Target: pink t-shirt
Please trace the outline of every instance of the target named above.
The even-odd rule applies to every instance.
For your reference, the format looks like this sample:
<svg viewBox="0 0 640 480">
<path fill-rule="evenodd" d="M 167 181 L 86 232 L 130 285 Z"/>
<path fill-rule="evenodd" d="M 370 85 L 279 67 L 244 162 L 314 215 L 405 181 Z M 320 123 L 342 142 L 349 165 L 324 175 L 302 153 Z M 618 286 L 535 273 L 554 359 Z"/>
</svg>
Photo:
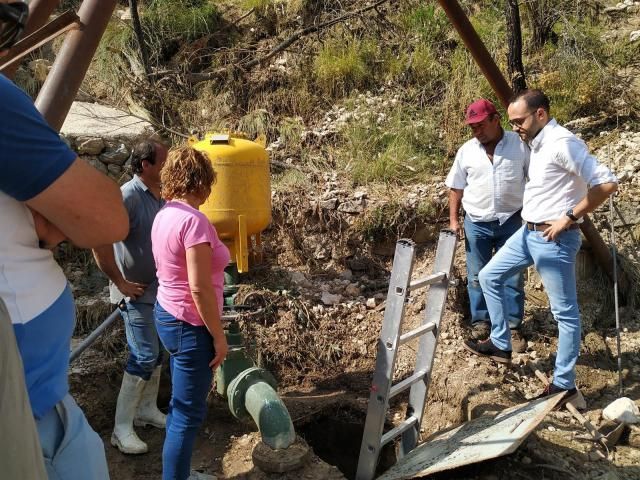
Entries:
<svg viewBox="0 0 640 480">
<path fill-rule="evenodd" d="M 222 314 L 224 270 L 230 259 L 229 251 L 218 237 L 215 229 L 203 213 L 187 204 L 177 201 L 170 201 L 165 204 L 156 215 L 151 232 L 152 249 L 157 271 L 158 285 L 157 302 L 169 313 L 179 319 L 196 326 L 204 325 L 191 294 L 188 278 L 186 258 L 186 250 L 198 244 L 209 243 L 212 249 L 212 282 L 216 295 L 219 308 Z"/>
</svg>

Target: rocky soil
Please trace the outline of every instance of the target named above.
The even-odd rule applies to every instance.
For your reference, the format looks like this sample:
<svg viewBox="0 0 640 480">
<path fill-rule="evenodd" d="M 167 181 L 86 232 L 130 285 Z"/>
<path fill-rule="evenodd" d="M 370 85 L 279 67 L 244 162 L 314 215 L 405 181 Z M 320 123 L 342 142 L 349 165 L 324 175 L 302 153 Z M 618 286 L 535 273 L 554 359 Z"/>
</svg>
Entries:
<svg viewBox="0 0 640 480">
<path fill-rule="evenodd" d="M 352 187 L 340 175 L 304 164 L 278 140 L 268 146 L 279 172 L 298 171 L 306 181 L 298 186 L 273 187 L 273 222 L 264 239 L 266 262 L 244 277 L 237 301 L 261 309 L 260 315 L 244 314 L 240 320 L 249 350 L 259 364 L 273 372 L 298 433 L 315 452 L 306 468 L 288 475 L 263 473 L 250 459 L 258 437 L 255 426 L 241 424 L 228 413 L 227 401 L 211 393 L 208 417 L 196 441 L 192 467 L 223 479 L 313 479 L 354 478 L 395 244 L 400 237 L 413 238 L 418 244 L 414 277 L 430 273 L 438 231 L 446 226 L 447 192 L 440 174 L 413 185 Z M 549 311 L 545 292 L 534 270 L 529 271 L 526 287 L 527 299 L 524 330 L 529 340 L 526 353 L 516 356 L 510 368 L 468 355 L 461 345 L 467 334 L 466 290 L 462 281 L 449 292 L 421 434 L 422 439 L 486 413 L 493 413 L 531 399 L 544 388 L 532 371 L 537 368 L 551 375 L 557 340 L 557 327 Z M 591 216 L 606 242 L 610 242 L 609 225 L 613 224 L 621 265 L 632 283 L 620 307 L 623 394 L 640 404 L 640 241 L 640 132 L 633 119 L 602 116 L 574 120 L 567 126 L 587 140 L 595 155 L 618 174 L 621 184 L 611 213 L 607 203 Z M 633 480 L 640 478 L 640 431 L 630 429 L 607 459 L 600 456 L 591 443 L 578 438 L 586 432 L 565 409 L 550 413 L 514 454 L 434 476 L 439 479 L 472 479 L 477 480 L 538 479 Z M 155 480 L 161 476 L 162 431 L 139 429 L 140 437 L 149 444 L 149 453 L 139 457 L 123 456 L 109 444 L 117 394 L 126 357 L 123 327 L 118 323 L 71 368 L 72 392 L 105 442 L 112 480 Z M 580 306 L 583 317 L 583 340 L 577 370 L 579 387 L 588 403 L 584 415 L 596 426 L 603 424 L 602 410 L 618 396 L 617 353 L 612 283 L 601 273 L 585 247 L 578 260 Z M 78 306 L 77 341 L 95 327 L 110 311 L 105 279 L 96 269 L 89 254 L 66 247 L 58 253 L 74 289 Z M 349 122 L 370 118 L 384 125 L 386 112 L 399 102 L 393 92 L 363 92 L 351 106 L 337 105 L 302 132 L 301 149 L 330 143 Z M 126 142 L 70 134 L 71 143 L 98 168 L 122 179 Z M 612 20 L 611 34 L 640 45 L 640 2 L 607 2 L 604 11 Z M 400 350 L 395 376 L 397 381 L 413 372 L 415 344 Z M 425 311 L 424 293 L 412 298 L 407 306 L 406 329 L 420 322 Z M 387 418 L 388 428 L 403 420 L 407 398 L 402 396 L 393 402 Z M 464 247 L 459 243 L 453 275 L 464 280 Z M 169 378 L 165 371 L 159 399 L 160 408 L 166 409 L 169 397 Z M 630 88 L 640 89 L 638 72 L 632 68 L 627 74 Z M 381 469 L 394 463 L 394 450 L 384 451 Z M 286 74 L 286 61 L 274 66 Z"/>
<path fill-rule="evenodd" d="M 309 470 L 297 478 L 353 478 L 361 438 L 395 240 L 399 236 L 414 237 L 419 243 L 414 277 L 430 273 L 437 232 L 445 225 L 445 196 L 441 178 L 388 193 L 369 188 L 352 189 L 330 173 L 318 177 L 318 188 L 292 192 L 274 192 L 274 223 L 265 238 L 266 262 L 243 279 L 237 301 L 263 309 L 260 315 L 245 314 L 240 320 L 249 348 L 259 363 L 275 374 L 299 435 L 305 438 L 316 454 Z M 527 401 L 543 389 L 532 368 L 551 373 L 558 329 L 550 314 L 542 286 L 532 270 L 527 281 L 527 309 L 524 328 L 529 340 L 527 352 L 516 357 L 510 368 L 470 356 L 461 348 L 467 329 L 464 284 L 450 290 L 422 431 L 422 438 L 478 416 Z M 519 478 L 640 479 L 640 454 L 637 431 L 630 431 L 608 459 L 601 458 L 590 443 L 577 438 L 585 432 L 567 411 L 552 412 L 513 455 L 443 474 L 437 478 L 501 479 Z M 93 425 L 104 438 L 113 479 L 151 479 L 160 476 L 163 433 L 144 429 L 139 435 L 150 444 L 150 453 L 140 457 L 123 457 L 108 443 L 126 349 L 122 327 L 116 326 L 72 368 L 72 389 Z M 578 384 L 587 402 L 586 416 L 597 426 L 602 423 L 601 410 L 618 396 L 612 287 L 584 253 L 579 288 L 584 327 L 582 351 L 578 366 Z M 242 425 L 228 413 L 226 402 L 212 393 L 208 421 L 197 439 L 194 467 L 222 478 L 285 478 L 266 474 L 252 464 L 250 452 L 256 440 L 255 427 Z M 601 159 L 619 173 L 622 182 L 614 218 L 618 245 L 629 273 L 638 266 L 638 209 L 640 132 L 616 131 L 603 135 L 586 136 Z M 108 310 L 104 279 L 92 269 L 90 256 L 61 251 L 77 296 L 82 296 L 78 334 L 83 336 Z M 640 398 L 640 318 L 633 294 L 620 310 L 624 394 L 637 402 Z M 362 222 L 388 204 L 410 213 L 418 202 L 427 200 L 437 206 L 427 219 L 407 214 L 386 235 L 369 237 L 363 233 Z M 395 374 L 397 380 L 412 373 L 416 347 L 410 344 L 400 353 Z M 425 306 L 424 294 L 413 297 L 407 307 L 407 329 L 421 321 Z M 403 420 L 406 398 L 397 399 L 388 413 L 388 426 Z M 593 216 L 605 239 L 609 221 L 608 206 Z M 464 278 L 464 249 L 459 243 L 454 275 Z M 169 393 L 165 377 L 160 398 L 160 406 L 166 408 Z M 392 450 L 381 463 L 389 466 L 393 461 Z M 597 148 L 604 139 L 612 142 Z"/>
</svg>

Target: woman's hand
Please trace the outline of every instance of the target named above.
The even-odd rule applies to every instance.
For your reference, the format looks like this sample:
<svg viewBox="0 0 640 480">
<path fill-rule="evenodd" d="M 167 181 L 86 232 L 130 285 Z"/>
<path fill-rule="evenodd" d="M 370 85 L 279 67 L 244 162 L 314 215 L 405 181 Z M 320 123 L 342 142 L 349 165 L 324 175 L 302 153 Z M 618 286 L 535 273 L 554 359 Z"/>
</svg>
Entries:
<svg viewBox="0 0 640 480">
<path fill-rule="evenodd" d="M 215 373 L 216 368 L 223 362 L 228 352 L 228 347 L 225 335 L 222 335 L 215 338 L 213 343 L 215 351 L 215 356 L 209 365 Z"/>
</svg>

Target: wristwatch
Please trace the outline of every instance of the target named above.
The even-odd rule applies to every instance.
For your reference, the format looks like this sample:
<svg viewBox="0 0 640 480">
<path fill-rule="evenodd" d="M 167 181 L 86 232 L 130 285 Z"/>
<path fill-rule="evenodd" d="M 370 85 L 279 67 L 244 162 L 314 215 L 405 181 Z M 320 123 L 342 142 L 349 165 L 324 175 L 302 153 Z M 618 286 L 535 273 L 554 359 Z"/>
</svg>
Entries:
<svg viewBox="0 0 640 480">
<path fill-rule="evenodd" d="M 577 222 L 578 221 L 578 217 L 576 217 L 573 213 L 573 209 L 569 209 L 566 213 L 565 215 L 570 218 L 573 222 Z"/>
</svg>

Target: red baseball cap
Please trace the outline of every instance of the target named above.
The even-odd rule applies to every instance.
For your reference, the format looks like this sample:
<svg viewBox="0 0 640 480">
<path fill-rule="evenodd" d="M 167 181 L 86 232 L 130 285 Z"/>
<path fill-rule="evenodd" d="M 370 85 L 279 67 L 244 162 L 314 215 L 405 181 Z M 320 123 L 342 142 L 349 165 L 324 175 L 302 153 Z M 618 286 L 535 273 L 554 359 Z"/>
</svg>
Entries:
<svg viewBox="0 0 640 480">
<path fill-rule="evenodd" d="M 466 111 L 465 120 L 465 124 L 470 124 L 477 123 L 482 121 L 490 115 L 498 113 L 494 105 L 491 101 L 484 99 L 478 99 L 469 105 Z"/>
</svg>

